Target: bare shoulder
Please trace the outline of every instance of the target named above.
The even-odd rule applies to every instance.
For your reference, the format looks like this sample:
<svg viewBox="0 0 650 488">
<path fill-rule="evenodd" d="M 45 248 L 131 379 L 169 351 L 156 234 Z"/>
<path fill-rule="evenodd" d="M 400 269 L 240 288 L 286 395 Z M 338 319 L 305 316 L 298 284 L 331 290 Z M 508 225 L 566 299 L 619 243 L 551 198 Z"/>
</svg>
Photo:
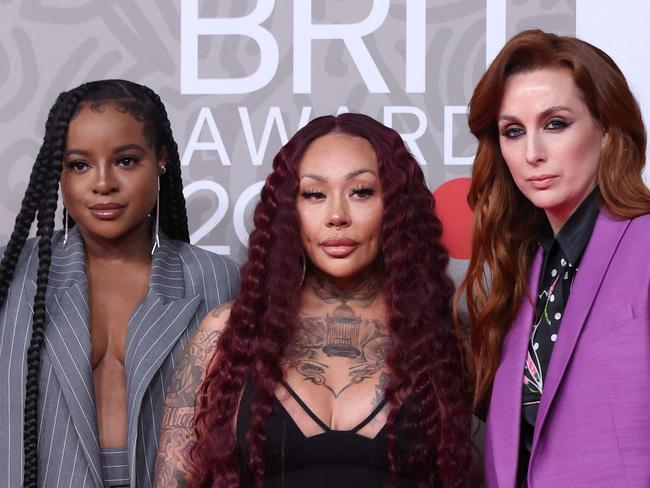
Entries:
<svg viewBox="0 0 650 488">
<path fill-rule="evenodd" d="M 230 301 L 220 305 L 211 310 L 209 314 L 204 319 L 200 327 L 209 330 L 215 330 L 221 332 L 223 331 L 227 323 L 234 302 Z"/>
<path fill-rule="evenodd" d="M 176 366 L 172 380 L 167 393 L 166 402 L 167 406 L 194 406 L 195 396 L 204 378 L 210 362 L 217 348 L 220 335 L 226 323 L 232 303 L 226 303 L 211 311 L 204 319 L 185 348 Z"/>
<path fill-rule="evenodd" d="M 203 320 L 189 343 L 188 348 L 194 360 L 203 363 L 209 359 L 216 349 L 218 344 L 219 338 L 226 326 L 229 317 L 233 302 L 227 302 L 213 309 Z"/>
<path fill-rule="evenodd" d="M 212 309 L 204 318 L 192 339 L 193 343 L 200 343 L 207 346 L 212 346 L 210 349 L 216 348 L 216 342 L 226 326 L 229 318 L 233 303 L 234 302 L 227 302 Z"/>
</svg>

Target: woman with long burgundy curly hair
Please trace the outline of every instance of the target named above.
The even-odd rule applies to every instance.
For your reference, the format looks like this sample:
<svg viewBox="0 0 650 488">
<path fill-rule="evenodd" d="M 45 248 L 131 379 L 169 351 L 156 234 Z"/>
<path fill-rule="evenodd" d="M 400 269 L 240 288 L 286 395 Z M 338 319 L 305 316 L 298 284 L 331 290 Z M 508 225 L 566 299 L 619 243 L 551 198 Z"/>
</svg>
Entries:
<svg viewBox="0 0 650 488">
<path fill-rule="evenodd" d="M 316 118 L 299 131 L 277 154 L 254 214 L 255 228 L 250 237 L 247 263 L 242 270 L 240 295 L 231 306 L 212 311 L 187 349 L 169 388 L 156 472 L 157 487 L 318 486 L 378 486 L 467 487 L 470 458 L 470 414 L 459 346 L 451 317 L 452 282 L 447 274 L 448 254 L 440 242 L 441 226 L 433 211 L 434 202 L 421 170 L 397 132 L 360 113 Z"/>
<path fill-rule="evenodd" d="M 620 487 L 650 487 L 650 265 L 650 193 L 642 178 L 646 155 L 646 134 L 640 109 L 621 71 L 605 52 L 579 39 L 531 30 L 517 34 L 504 46 L 478 84 L 470 101 L 469 126 L 479 142 L 468 200 L 475 211 L 472 256 L 464 285 L 472 330 L 471 343 L 476 374 L 476 404 L 489 405 L 485 453 L 486 480 L 488 488 Z"/>
</svg>

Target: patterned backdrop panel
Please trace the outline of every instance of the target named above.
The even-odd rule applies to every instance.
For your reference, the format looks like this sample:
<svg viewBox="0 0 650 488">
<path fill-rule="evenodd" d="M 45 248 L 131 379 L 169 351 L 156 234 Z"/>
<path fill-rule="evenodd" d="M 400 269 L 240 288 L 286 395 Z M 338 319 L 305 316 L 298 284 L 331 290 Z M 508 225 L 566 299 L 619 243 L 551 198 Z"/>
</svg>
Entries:
<svg viewBox="0 0 650 488">
<path fill-rule="evenodd" d="M 431 191 L 439 190 L 440 207 L 457 226 L 449 240 L 458 274 L 463 272 L 470 226 L 464 197 L 476 143 L 466 127 L 466 107 L 474 86 L 487 64 L 508 37 L 531 26 L 572 36 L 576 31 L 576 0 L 202 0 L 123 2 L 100 0 L 0 0 L 0 166 L 0 242 L 8 239 L 41 140 L 46 113 L 59 92 L 90 79 L 125 78 L 152 86 L 165 101 L 180 148 L 193 242 L 242 262 L 251 221 L 251 212 L 275 153 L 299 127 L 315 116 L 350 110 L 368 114 L 398 130 L 424 169 Z"/>
</svg>

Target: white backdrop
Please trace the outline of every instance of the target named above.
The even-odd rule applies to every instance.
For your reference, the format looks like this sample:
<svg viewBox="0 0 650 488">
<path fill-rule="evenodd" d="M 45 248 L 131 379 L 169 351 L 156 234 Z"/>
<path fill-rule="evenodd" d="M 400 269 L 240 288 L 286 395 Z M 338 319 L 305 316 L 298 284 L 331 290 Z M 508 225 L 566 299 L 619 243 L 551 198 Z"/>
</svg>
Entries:
<svg viewBox="0 0 650 488">
<path fill-rule="evenodd" d="M 608 53 L 624 72 L 641 106 L 646 126 L 650 123 L 650 2 L 643 0 L 576 0 L 576 32 L 577 36 L 599 47 Z M 645 181 L 650 187 L 650 167 L 645 167 Z M 649 145 L 646 160 L 650 162 L 650 147 Z"/>
</svg>

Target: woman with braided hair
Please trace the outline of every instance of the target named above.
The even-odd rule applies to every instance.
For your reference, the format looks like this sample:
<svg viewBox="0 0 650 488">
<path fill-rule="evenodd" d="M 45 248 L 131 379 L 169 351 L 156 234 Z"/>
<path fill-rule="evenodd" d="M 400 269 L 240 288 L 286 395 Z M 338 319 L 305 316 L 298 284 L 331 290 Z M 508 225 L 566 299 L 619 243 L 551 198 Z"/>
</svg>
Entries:
<svg viewBox="0 0 650 488">
<path fill-rule="evenodd" d="M 156 472 L 156 487 L 239 487 L 468 487 L 470 456 L 470 413 L 461 367 L 460 349 L 452 323 L 450 302 L 454 287 L 446 271 L 449 256 L 440 242 L 441 224 L 432 210 L 434 203 L 422 172 L 397 132 L 362 114 L 319 117 L 305 126 L 278 152 L 256 208 L 241 292 L 234 304 L 219 308 L 206 318 L 181 359 L 168 392 Z"/>
<path fill-rule="evenodd" d="M 164 106 L 158 96 L 147 87 L 123 80 L 105 80 L 86 83 L 59 96 L 48 116 L 43 143 L 37 157 L 15 226 L 0 263 L 0 436 L 5 446 L 0 452 L 0 486 L 53 487 L 151 486 L 165 393 L 176 360 L 209 309 L 231 298 L 238 285 L 238 272 L 234 263 L 190 245 L 178 152 Z M 59 186 L 64 206 L 64 230 L 53 231 Z M 27 240 L 34 219 L 37 224 L 37 238 Z"/>
</svg>

